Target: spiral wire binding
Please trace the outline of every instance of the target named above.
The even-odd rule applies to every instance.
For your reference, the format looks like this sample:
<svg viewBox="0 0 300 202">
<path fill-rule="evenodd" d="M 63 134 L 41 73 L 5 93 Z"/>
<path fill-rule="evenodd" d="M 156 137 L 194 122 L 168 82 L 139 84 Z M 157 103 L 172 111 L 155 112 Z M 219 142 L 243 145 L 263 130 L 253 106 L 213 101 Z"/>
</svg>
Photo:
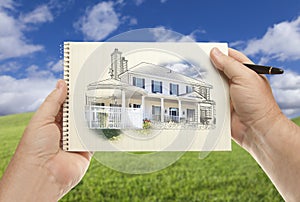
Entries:
<svg viewBox="0 0 300 202">
<path fill-rule="evenodd" d="M 70 74 L 70 56 L 69 58 L 70 52 L 70 43 L 66 42 L 64 42 L 63 47 L 63 54 L 64 62 L 63 60 L 64 72 L 64 79 L 67 85 L 67 97 L 63 105 L 63 123 L 62 142 L 62 149 L 68 151 L 69 149 L 69 106 L 69 96 L 70 84 L 69 80 Z"/>
</svg>

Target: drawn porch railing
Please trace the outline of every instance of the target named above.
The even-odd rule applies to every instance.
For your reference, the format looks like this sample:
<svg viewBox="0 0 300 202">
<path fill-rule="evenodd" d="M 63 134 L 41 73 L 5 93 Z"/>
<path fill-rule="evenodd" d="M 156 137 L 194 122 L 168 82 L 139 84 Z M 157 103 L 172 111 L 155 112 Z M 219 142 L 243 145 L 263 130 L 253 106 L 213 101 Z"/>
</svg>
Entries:
<svg viewBox="0 0 300 202">
<path fill-rule="evenodd" d="M 183 117 L 176 116 L 172 115 L 164 115 L 164 119 L 163 122 L 170 122 L 170 121 L 178 123 L 180 122 L 184 122 L 186 119 Z M 158 115 L 152 114 L 147 117 L 150 117 L 150 120 L 153 121 L 161 122 L 161 115 Z"/>
<path fill-rule="evenodd" d="M 103 106 L 87 105 L 85 109 L 85 114 L 88 125 L 90 129 L 123 129 L 128 128 L 126 129 L 135 128 L 142 128 L 143 126 L 143 114 L 141 108 L 127 108 L 117 107 Z"/>
<path fill-rule="evenodd" d="M 164 115 L 164 117 L 163 122 L 167 122 L 184 123 L 189 123 L 196 124 L 209 125 L 209 124 L 212 119 L 212 117 L 208 115 L 206 115 L 202 117 L 201 116 L 199 121 L 198 118 L 195 114 L 195 116 L 191 116 L 186 118 L 187 117 L 182 117 L 171 115 Z M 150 117 L 150 121 L 159 122 L 161 122 L 161 115 L 157 115 L 152 114 L 147 116 L 148 117 Z"/>
</svg>

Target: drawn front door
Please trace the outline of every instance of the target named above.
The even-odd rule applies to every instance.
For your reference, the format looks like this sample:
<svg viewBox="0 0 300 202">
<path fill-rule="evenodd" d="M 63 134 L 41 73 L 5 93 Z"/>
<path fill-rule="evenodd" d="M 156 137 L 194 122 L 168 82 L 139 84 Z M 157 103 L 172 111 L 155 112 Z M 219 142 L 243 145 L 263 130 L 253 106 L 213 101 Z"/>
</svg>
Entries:
<svg viewBox="0 0 300 202">
<path fill-rule="evenodd" d="M 179 109 L 177 108 L 169 108 L 169 115 L 171 120 L 175 122 L 179 122 Z"/>
</svg>

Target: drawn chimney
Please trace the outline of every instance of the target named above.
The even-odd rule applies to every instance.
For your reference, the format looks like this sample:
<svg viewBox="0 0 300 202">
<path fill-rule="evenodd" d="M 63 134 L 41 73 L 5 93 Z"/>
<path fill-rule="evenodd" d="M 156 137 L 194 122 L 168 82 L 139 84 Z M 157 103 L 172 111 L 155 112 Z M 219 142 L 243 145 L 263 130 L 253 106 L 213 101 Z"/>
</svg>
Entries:
<svg viewBox="0 0 300 202">
<path fill-rule="evenodd" d="M 117 80 L 120 80 L 119 75 L 128 70 L 128 60 L 125 59 L 125 57 L 122 57 L 122 52 L 121 52 L 116 48 L 112 54 L 111 55 L 111 67 L 109 73 L 111 77 Z"/>
<path fill-rule="evenodd" d="M 128 60 L 125 59 L 125 57 L 122 57 L 122 61 L 123 71 L 124 72 L 128 70 Z"/>
</svg>

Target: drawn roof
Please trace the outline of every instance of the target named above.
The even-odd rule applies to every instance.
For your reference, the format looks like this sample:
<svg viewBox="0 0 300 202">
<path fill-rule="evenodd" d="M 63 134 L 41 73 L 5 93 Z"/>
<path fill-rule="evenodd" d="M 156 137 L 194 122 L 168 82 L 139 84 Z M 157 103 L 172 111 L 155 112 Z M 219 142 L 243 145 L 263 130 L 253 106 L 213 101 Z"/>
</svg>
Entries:
<svg viewBox="0 0 300 202">
<path fill-rule="evenodd" d="M 186 82 L 186 83 L 190 83 L 195 85 L 199 85 L 199 82 L 201 85 L 212 86 L 200 80 L 189 77 L 177 72 L 165 67 L 157 65 L 151 63 L 143 62 L 142 62 L 134 66 L 127 71 L 122 74 L 119 75 L 121 78 L 123 74 L 128 73 L 133 73 L 138 74 L 149 75 L 162 78 L 168 78 L 172 80 Z"/>
<path fill-rule="evenodd" d="M 92 83 L 87 86 L 87 90 L 105 89 L 118 89 L 123 90 L 123 89 L 127 90 L 134 91 L 138 92 L 142 94 L 147 94 L 147 90 L 146 92 L 144 89 L 134 86 L 131 85 L 127 83 L 125 83 L 115 79 L 105 79 L 107 80 L 103 80 L 95 82 Z"/>
<path fill-rule="evenodd" d="M 192 98 L 196 98 L 205 100 L 205 98 L 200 94 L 194 91 L 193 92 L 181 94 L 178 96 L 181 97 Z"/>
</svg>

